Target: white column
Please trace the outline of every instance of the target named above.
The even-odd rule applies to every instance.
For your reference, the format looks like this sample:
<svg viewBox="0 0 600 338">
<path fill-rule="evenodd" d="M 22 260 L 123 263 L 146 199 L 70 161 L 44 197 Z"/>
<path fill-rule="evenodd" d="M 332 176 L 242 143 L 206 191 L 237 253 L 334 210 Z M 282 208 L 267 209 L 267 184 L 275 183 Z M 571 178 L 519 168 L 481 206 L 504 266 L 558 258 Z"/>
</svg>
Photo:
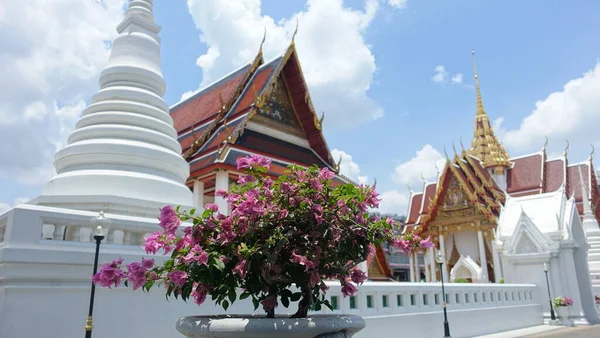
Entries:
<svg viewBox="0 0 600 338">
<path fill-rule="evenodd" d="M 409 257 L 409 266 L 410 282 L 415 282 L 415 276 L 414 257 L 414 253 L 412 252 L 408 255 Z"/>
<path fill-rule="evenodd" d="M 357 268 L 365 273 L 365 274 L 368 278 L 368 265 L 366 260 L 357 265 Z"/>
<path fill-rule="evenodd" d="M 436 265 L 435 258 L 434 249 L 433 247 L 428 249 L 428 259 L 431 272 L 431 282 L 437 282 Z"/>
<path fill-rule="evenodd" d="M 443 281 L 447 283 L 449 281 L 448 270 L 446 252 L 445 247 L 444 236 L 440 234 L 439 237 L 439 242 L 440 250 L 442 253 L 443 258 L 442 275 Z"/>
<path fill-rule="evenodd" d="M 482 269 L 482 270 L 481 282 L 487 282 L 489 281 L 487 273 L 487 260 L 484 243 L 483 234 L 480 230 L 477 232 L 479 251 L 480 265 Z"/>
<path fill-rule="evenodd" d="M 229 189 L 229 179 L 228 172 L 223 170 L 218 170 L 216 173 L 215 191 L 223 190 L 228 191 Z M 229 215 L 229 210 L 227 202 L 224 198 L 219 196 L 215 196 L 215 204 L 217 204 L 219 208 L 219 212 L 226 215 Z"/>
<path fill-rule="evenodd" d="M 424 260 L 425 278 L 426 283 L 427 282 L 431 282 L 431 264 L 429 264 L 429 249 L 428 249 L 424 252 L 423 256 Z"/>
<path fill-rule="evenodd" d="M 493 249 L 492 255 L 494 267 L 494 272 L 495 282 L 498 283 L 502 277 L 501 270 L 499 255 L 498 248 L 494 243 L 494 239 L 490 242 Z"/>
<path fill-rule="evenodd" d="M 204 208 L 204 182 L 200 181 L 201 180 L 198 180 L 194 181 L 193 191 L 194 201 L 194 206 L 198 208 Z"/>
<path fill-rule="evenodd" d="M 415 274 L 415 282 L 420 282 L 420 272 L 419 259 L 419 255 L 417 251 L 414 252 L 414 257 L 413 261 L 415 265 L 415 270 L 414 268 Z"/>
</svg>

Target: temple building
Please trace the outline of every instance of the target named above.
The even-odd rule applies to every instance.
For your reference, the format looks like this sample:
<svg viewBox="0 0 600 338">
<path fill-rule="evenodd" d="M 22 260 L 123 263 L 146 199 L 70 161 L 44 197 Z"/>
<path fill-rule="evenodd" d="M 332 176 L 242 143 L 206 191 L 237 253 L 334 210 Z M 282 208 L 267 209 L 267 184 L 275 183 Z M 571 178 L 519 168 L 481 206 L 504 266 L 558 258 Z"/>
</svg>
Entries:
<svg viewBox="0 0 600 338">
<path fill-rule="evenodd" d="M 236 158 L 252 155 L 258 155 L 271 159 L 272 163 L 267 174 L 274 177 L 282 174 L 288 165 L 293 164 L 307 167 L 313 165 L 335 171 L 334 183 L 354 183 L 339 172 L 340 159 L 335 162 L 323 135 L 322 130 L 324 115 L 317 117 L 301 68 L 293 37 L 291 43 L 283 55 L 268 62 L 264 62 L 261 43 L 257 56 L 250 62 L 171 107 L 170 111 L 183 153 L 190 166 L 190 175 L 186 184 L 193 192 L 195 206 L 201 208 L 208 203 L 217 203 L 221 212 L 229 212 L 225 198 L 215 196 L 216 190 L 226 190 L 237 181 L 238 173 L 236 165 Z M 373 280 L 386 280 L 393 277 L 382 248 L 377 248 L 375 256 L 369 259 L 368 267 L 362 266 Z"/>
</svg>

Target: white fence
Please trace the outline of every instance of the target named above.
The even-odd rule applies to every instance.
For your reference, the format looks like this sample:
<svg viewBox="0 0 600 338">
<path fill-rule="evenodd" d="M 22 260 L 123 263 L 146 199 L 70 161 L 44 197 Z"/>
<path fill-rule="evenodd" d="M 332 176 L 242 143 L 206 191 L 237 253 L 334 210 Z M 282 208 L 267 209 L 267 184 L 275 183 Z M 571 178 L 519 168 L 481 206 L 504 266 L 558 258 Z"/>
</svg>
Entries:
<svg viewBox="0 0 600 338">
<path fill-rule="evenodd" d="M 88 304 L 94 245 L 90 241 L 87 223 L 96 214 L 33 206 L 20 206 L 0 217 L 0 338 L 38 337 L 75 337 L 83 335 Z M 354 297 L 343 298 L 338 283 L 332 282 L 328 293 L 337 313 L 350 313 L 364 316 L 368 325 L 356 338 L 373 336 L 382 337 L 440 337 L 443 332 L 442 298 L 441 283 L 397 283 L 369 282 L 363 285 Z M 533 285 L 485 284 L 448 284 L 446 288 L 448 316 L 452 337 L 468 337 L 541 324 L 543 321 L 537 286 Z M 121 288 L 115 290 L 97 289 L 94 317 L 94 337 L 159 338 L 180 337 L 173 327 L 180 316 L 217 314 L 224 312 L 208 302 L 200 307 L 177 300 L 166 301 L 163 289 L 156 289 L 148 294 Z M 107 244 L 103 245 L 100 259 L 102 263 L 122 256 L 126 261 L 139 260 L 143 253 L 140 247 L 142 235 L 158 230 L 155 219 L 108 215 L 113 220 L 113 231 Z M 240 314 L 253 312 L 250 302 L 238 302 L 231 307 L 227 313 Z M 279 313 L 293 313 L 296 309 L 277 308 Z"/>
</svg>

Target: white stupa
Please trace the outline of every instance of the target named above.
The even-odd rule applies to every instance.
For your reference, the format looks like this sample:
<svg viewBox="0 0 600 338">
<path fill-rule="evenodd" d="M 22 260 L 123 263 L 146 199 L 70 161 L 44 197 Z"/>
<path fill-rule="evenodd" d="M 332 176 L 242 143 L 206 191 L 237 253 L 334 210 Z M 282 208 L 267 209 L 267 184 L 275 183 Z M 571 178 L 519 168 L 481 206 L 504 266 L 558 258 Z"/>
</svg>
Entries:
<svg viewBox="0 0 600 338">
<path fill-rule="evenodd" d="M 57 175 L 48 182 L 39 198 L 32 200 L 33 204 L 85 210 L 103 210 L 111 212 L 143 215 L 156 212 L 157 208 L 166 204 L 192 206 L 192 193 L 185 184 L 189 171 L 189 164 L 181 157 L 181 147 L 177 140 L 177 134 L 173 127 L 173 121 L 168 112 L 168 106 L 163 99 L 166 87 L 161 70 L 160 39 L 158 35 L 161 28 L 155 23 L 153 13 L 153 0 L 130 0 L 129 7 L 123 20 L 117 28 L 119 36 L 114 40 L 108 64 L 101 74 L 99 79 L 100 89 L 93 97 L 91 103 L 84 111 L 65 147 L 56 153 L 54 165 Z"/>
</svg>

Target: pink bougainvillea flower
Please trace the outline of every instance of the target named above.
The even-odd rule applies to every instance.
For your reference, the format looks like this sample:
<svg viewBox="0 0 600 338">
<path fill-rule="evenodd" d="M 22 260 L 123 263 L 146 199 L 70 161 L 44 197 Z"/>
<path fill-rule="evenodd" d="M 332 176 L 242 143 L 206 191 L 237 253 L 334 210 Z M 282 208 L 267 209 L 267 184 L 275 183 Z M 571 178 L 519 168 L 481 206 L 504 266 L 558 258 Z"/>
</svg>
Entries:
<svg viewBox="0 0 600 338">
<path fill-rule="evenodd" d="M 344 297 L 351 296 L 353 296 L 358 290 L 354 284 L 350 282 L 344 282 L 346 283 L 342 286 L 341 291 Z"/>
<path fill-rule="evenodd" d="M 421 248 L 430 248 L 434 246 L 434 245 L 431 241 L 430 237 L 429 235 L 426 239 L 422 240 L 420 240 L 420 244 L 419 242 Z"/>
<path fill-rule="evenodd" d="M 243 260 L 237 264 L 232 270 L 233 273 L 238 275 L 243 279 L 245 279 L 247 271 L 246 268 L 246 260 Z"/>
<path fill-rule="evenodd" d="M 102 267 L 99 272 L 95 274 L 92 278 L 93 284 L 98 284 L 103 287 L 111 288 L 113 286 L 118 287 L 126 276 L 125 272 L 120 268 L 124 259 L 120 258 L 109 263 L 105 263 Z"/>
<path fill-rule="evenodd" d="M 182 287 L 186 283 L 188 276 L 188 274 L 184 271 L 179 270 L 175 270 L 170 272 L 167 274 L 167 277 L 172 284 L 178 287 Z"/>
<path fill-rule="evenodd" d="M 260 301 L 261 305 L 262 304 L 264 311 L 268 312 L 269 311 L 273 309 L 277 306 L 277 298 L 274 296 L 269 296 Z"/>
<path fill-rule="evenodd" d="M 144 267 L 143 263 L 138 262 L 134 262 L 127 265 L 127 277 L 129 282 L 132 283 L 133 291 L 143 286 L 146 282 L 146 278 L 147 268 Z"/>
<path fill-rule="evenodd" d="M 237 168 L 238 170 L 243 169 L 249 168 L 252 166 L 253 162 L 250 158 L 245 157 L 241 157 L 236 160 Z"/>
<path fill-rule="evenodd" d="M 351 278 L 353 282 L 359 285 L 362 285 L 364 281 L 368 279 L 368 278 L 363 271 L 358 269 L 354 269 L 351 273 Z"/>
<path fill-rule="evenodd" d="M 161 209 L 161 213 L 159 217 L 160 225 L 163 229 L 165 234 L 175 234 L 178 227 L 181 223 L 181 221 L 177 215 L 176 212 L 172 206 L 166 206 Z"/>
<path fill-rule="evenodd" d="M 212 210 L 210 211 L 217 212 L 219 210 L 219 206 L 217 204 L 213 203 L 210 203 L 205 205 L 205 210 Z"/>
</svg>

